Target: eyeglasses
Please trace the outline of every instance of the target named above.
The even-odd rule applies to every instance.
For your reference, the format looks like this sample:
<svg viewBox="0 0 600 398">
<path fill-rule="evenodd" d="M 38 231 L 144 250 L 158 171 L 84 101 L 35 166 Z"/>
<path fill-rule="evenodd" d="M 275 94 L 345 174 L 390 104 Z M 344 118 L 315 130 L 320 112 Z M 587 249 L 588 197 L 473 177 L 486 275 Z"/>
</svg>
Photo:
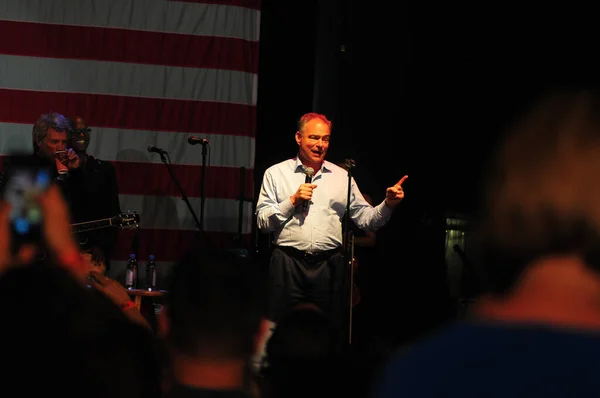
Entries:
<svg viewBox="0 0 600 398">
<path fill-rule="evenodd" d="M 89 128 L 84 128 L 80 129 L 72 129 L 70 132 L 71 134 L 76 135 L 85 134 L 89 134 L 91 133 L 91 129 Z"/>
</svg>

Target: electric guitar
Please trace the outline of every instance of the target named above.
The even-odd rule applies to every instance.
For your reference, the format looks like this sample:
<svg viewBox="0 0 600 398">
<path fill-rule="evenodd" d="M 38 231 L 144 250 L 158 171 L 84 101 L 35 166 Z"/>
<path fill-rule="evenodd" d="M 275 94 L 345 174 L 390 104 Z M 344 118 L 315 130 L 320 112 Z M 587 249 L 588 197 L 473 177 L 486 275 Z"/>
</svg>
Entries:
<svg viewBox="0 0 600 398">
<path fill-rule="evenodd" d="M 140 216 L 137 212 L 133 212 L 121 213 L 115 216 L 108 218 L 97 220 L 71 224 L 72 233 L 76 235 L 82 233 L 103 228 L 114 227 L 122 229 L 132 229 L 139 228 Z M 83 244 L 87 242 L 85 242 L 79 242 Z"/>
<path fill-rule="evenodd" d="M 81 233 L 104 228 L 115 227 L 122 230 L 139 228 L 140 218 L 140 214 L 134 211 L 134 212 L 121 213 L 109 218 L 102 219 L 78 223 L 72 224 L 70 225 L 73 236 Z M 46 255 L 45 251 L 41 250 L 38 256 L 38 261 L 45 259 L 47 255 Z M 85 239 L 76 239 L 81 246 L 87 243 L 87 238 Z"/>
</svg>

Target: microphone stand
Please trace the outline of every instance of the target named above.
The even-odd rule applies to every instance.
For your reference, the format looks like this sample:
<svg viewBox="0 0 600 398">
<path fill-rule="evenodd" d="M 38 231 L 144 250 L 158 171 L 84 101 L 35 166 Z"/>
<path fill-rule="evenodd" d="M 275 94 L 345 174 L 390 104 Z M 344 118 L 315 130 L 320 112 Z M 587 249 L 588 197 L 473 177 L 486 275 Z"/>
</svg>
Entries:
<svg viewBox="0 0 600 398">
<path fill-rule="evenodd" d="M 205 199 L 206 201 L 205 192 L 205 183 L 206 167 L 207 149 L 208 141 L 202 141 L 202 158 L 201 181 L 201 198 L 200 219 L 199 223 L 202 227 L 204 223 Z M 201 233 L 203 233 L 203 229 L 204 228 L 200 227 Z"/>
<path fill-rule="evenodd" d="M 172 179 L 176 185 L 181 194 L 181 198 L 186 204 L 194 220 L 199 231 L 199 236 L 198 234 L 199 241 L 203 234 L 203 228 L 194 211 L 185 192 L 178 179 L 174 173 L 171 167 L 170 162 L 168 162 L 165 155 L 166 151 L 162 151 L 160 155 L 162 161 L 165 165 Z"/>
<path fill-rule="evenodd" d="M 349 215 L 350 211 L 351 188 L 352 178 L 352 171 L 355 166 L 355 162 L 351 159 L 346 159 L 344 163 L 346 167 L 348 175 L 347 194 L 347 199 L 346 210 L 344 216 L 344 237 L 343 242 L 344 264 L 350 267 L 351 278 L 349 287 L 345 282 L 345 286 L 349 291 L 349 305 L 348 334 L 348 344 L 350 345 L 352 341 L 352 313 L 353 307 L 352 303 L 353 279 L 353 253 L 351 253 L 349 249 L 351 236 Z"/>
</svg>

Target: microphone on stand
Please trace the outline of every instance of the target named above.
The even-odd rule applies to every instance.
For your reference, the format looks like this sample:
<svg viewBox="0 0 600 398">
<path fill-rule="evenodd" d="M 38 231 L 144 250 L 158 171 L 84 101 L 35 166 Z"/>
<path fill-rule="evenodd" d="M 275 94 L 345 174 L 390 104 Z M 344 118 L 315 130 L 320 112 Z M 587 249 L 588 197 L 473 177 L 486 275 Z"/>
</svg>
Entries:
<svg viewBox="0 0 600 398">
<path fill-rule="evenodd" d="M 312 182 L 312 178 L 314 174 L 314 169 L 310 167 L 307 167 L 304 172 L 306 175 L 305 179 L 305 183 L 309 184 L 310 183 Z M 302 208 L 304 213 L 306 213 L 308 206 L 308 200 L 305 200 L 303 203 Z"/>
<path fill-rule="evenodd" d="M 350 158 L 346 158 L 344 161 L 344 164 L 348 170 L 353 168 L 356 167 L 356 164 L 354 160 Z"/>
<path fill-rule="evenodd" d="M 191 145 L 202 144 L 202 157 L 201 182 L 201 187 L 200 194 L 201 192 L 200 218 L 199 223 L 203 226 L 205 202 L 205 184 L 206 162 L 206 158 L 208 153 L 209 143 L 208 139 L 195 136 L 190 136 L 187 141 Z"/>
<path fill-rule="evenodd" d="M 166 151 L 160 148 L 153 146 L 149 145 L 147 149 L 148 151 L 148 152 L 161 154 L 161 155 L 166 153 Z"/>
<path fill-rule="evenodd" d="M 205 145 L 209 144 L 209 140 L 205 138 L 202 138 L 197 136 L 193 136 L 188 138 L 188 143 L 192 145 L 200 144 Z"/>
</svg>

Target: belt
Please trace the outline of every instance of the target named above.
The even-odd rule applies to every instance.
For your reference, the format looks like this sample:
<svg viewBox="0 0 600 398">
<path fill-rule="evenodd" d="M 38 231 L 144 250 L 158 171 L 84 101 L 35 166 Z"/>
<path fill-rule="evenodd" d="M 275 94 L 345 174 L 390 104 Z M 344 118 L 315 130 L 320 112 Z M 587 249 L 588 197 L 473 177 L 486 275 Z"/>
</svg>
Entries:
<svg viewBox="0 0 600 398">
<path fill-rule="evenodd" d="M 303 251 L 290 246 L 274 246 L 277 248 L 296 258 L 305 259 L 313 259 L 321 257 L 329 257 L 334 254 L 341 252 L 341 248 L 337 248 L 329 250 L 321 251 Z"/>
</svg>

